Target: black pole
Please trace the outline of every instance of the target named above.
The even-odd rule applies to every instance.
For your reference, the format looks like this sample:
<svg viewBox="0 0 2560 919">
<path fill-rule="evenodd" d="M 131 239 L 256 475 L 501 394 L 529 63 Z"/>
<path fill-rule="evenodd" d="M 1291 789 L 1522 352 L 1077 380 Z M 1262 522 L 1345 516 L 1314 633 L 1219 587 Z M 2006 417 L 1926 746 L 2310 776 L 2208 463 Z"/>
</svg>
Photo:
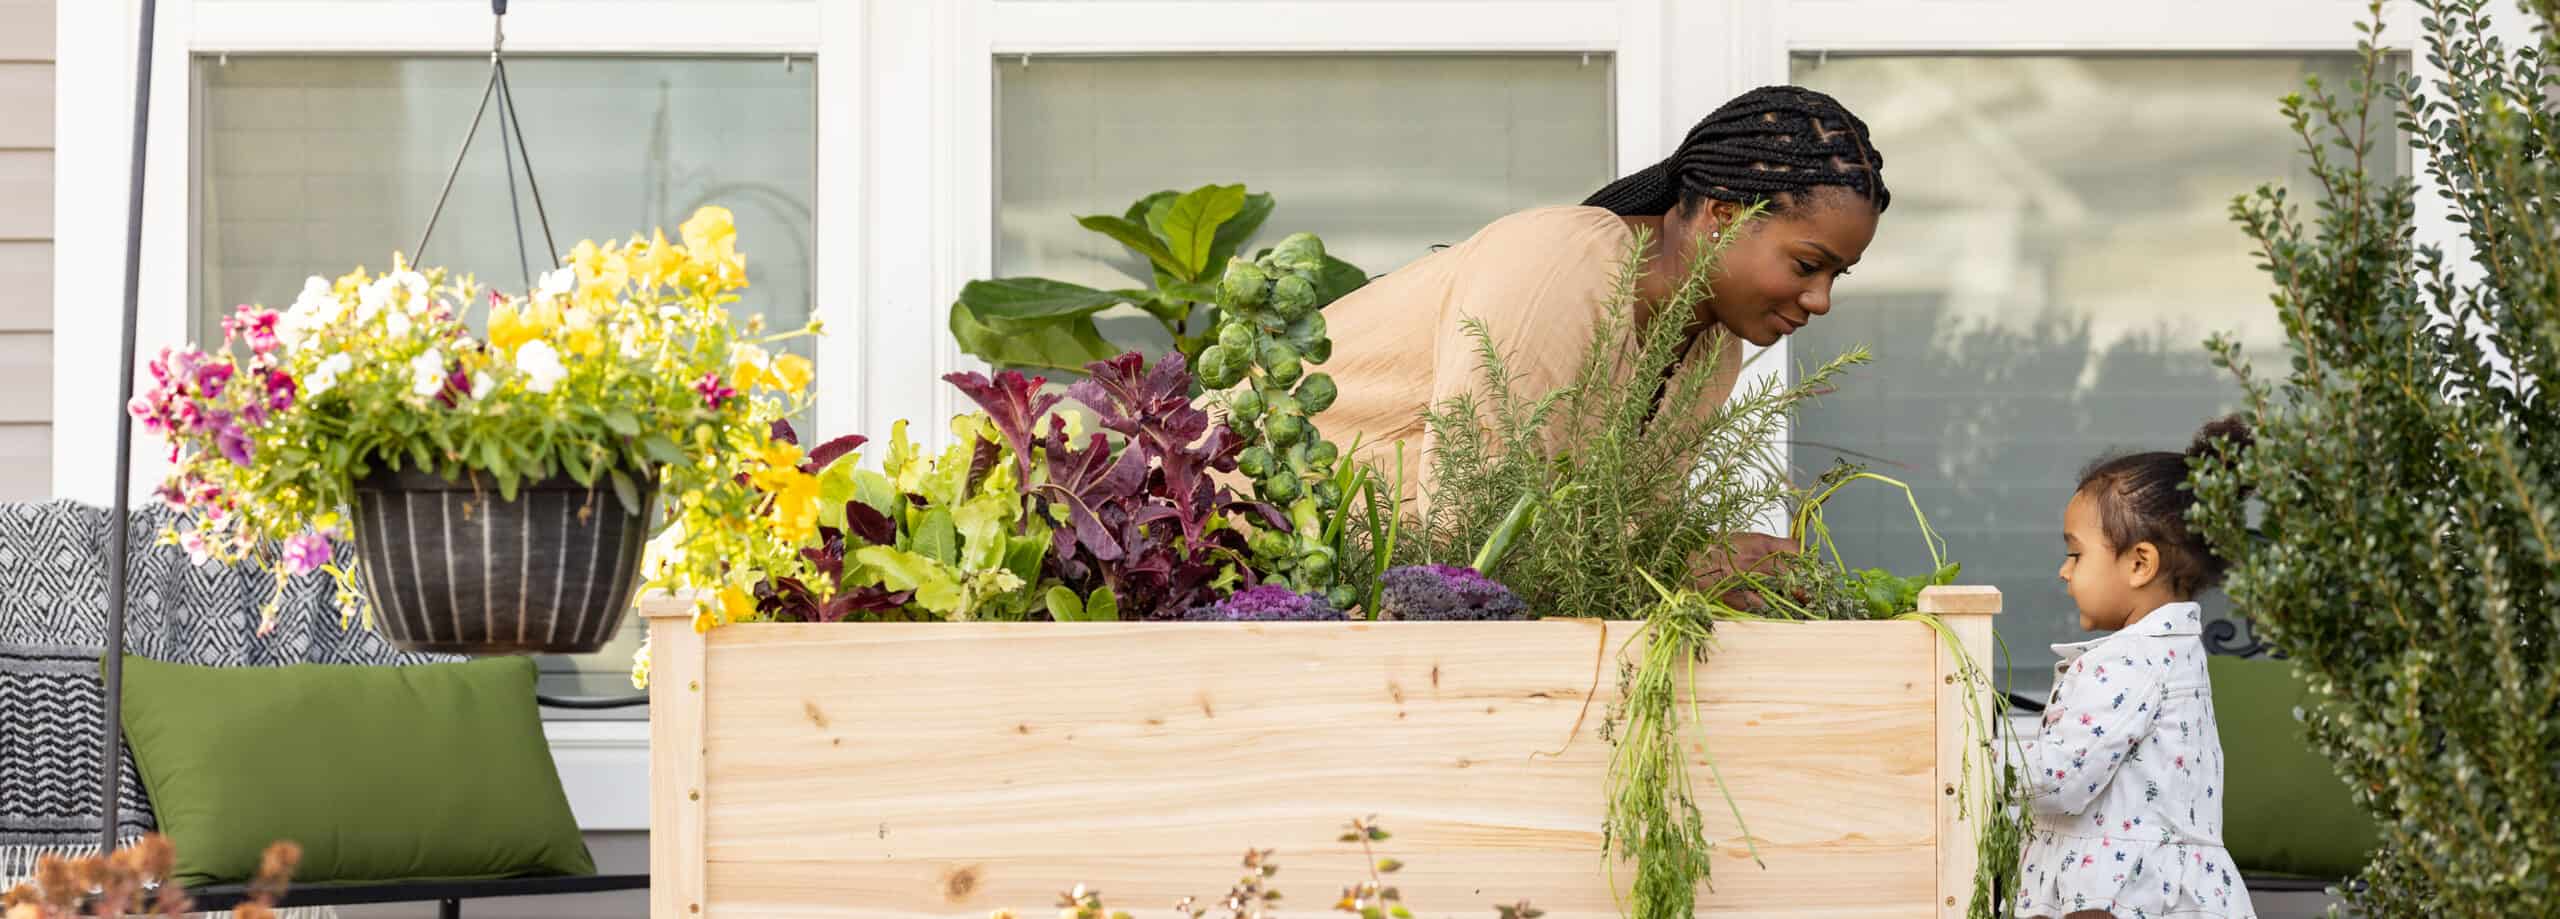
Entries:
<svg viewBox="0 0 2560 919">
<path fill-rule="evenodd" d="M 106 640 L 103 647 L 105 728 L 100 769 L 102 811 L 101 852 L 112 853 L 118 848 L 121 744 L 120 700 L 127 607 L 132 421 L 129 407 L 134 389 L 146 151 L 157 0 L 142 0 L 134 100 L 117 416 L 114 489 L 108 539 Z"/>
</svg>

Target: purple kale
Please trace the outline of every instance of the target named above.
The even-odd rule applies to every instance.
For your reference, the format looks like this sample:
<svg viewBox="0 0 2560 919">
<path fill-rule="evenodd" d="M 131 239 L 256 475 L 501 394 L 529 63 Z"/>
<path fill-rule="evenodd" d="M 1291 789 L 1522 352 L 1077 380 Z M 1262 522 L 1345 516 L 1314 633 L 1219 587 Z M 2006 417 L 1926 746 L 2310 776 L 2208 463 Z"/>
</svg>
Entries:
<svg viewBox="0 0 2560 919">
<path fill-rule="evenodd" d="M 1446 621 L 1512 620 L 1528 618 L 1525 604 L 1506 587 L 1469 567 L 1438 565 L 1396 567 L 1384 573 L 1381 603 L 1385 618 L 1397 620 Z"/>
<path fill-rule="evenodd" d="M 1150 371 L 1136 352 L 1087 365 L 1090 378 L 1071 388 L 1071 396 L 1092 411 L 1105 430 L 1123 436 L 1118 445 L 1098 431 L 1078 441 L 1067 436 L 1063 420 L 1052 414 L 1047 432 L 1034 443 L 1047 459 L 1047 473 L 1027 489 L 1040 511 L 1065 522 L 1053 532 L 1047 571 L 1081 596 L 1108 586 L 1117 598 L 1123 620 L 1179 619 L 1216 598 L 1217 583 L 1243 566 L 1250 555 L 1244 528 L 1220 523 L 1240 516 L 1277 529 L 1288 522 L 1274 507 L 1237 498 L 1214 479 L 1214 473 L 1233 470 L 1242 443 L 1187 400 L 1192 378 L 1179 352 L 1173 352 Z"/>
<path fill-rule="evenodd" d="M 1211 604 L 1194 607 L 1183 616 L 1188 621 L 1339 621 L 1348 618 L 1319 594 L 1301 594 L 1281 584 L 1266 584 L 1236 592 Z"/>
</svg>

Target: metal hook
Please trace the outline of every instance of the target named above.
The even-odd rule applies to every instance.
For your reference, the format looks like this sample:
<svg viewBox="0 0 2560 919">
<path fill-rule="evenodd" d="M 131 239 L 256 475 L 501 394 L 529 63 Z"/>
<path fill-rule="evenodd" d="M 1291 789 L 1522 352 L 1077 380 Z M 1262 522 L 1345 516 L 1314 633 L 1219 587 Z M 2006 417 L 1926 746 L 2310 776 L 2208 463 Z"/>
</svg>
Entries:
<svg viewBox="0 0 2560 919">
<path fill-rule="evenodd" d="M 1019 65 L 1021 69 L 1028 70 L 1031 65 L 1031 55 L 1026 52 L 1020 55 L 1019 60 Z"/>
<path fill-rule="evenodd" d="M 1591 64 L 1591 53 L 1586 51 L 1581 54 L 1580 66 L 1585 69 L 1589 68 Z"/>
<path fill-rule="evenodd" d="M 781 62 L 786 73 L 794 73 L 796 64 L 794 56 L 789 54 L 785 54 L 781 56 Z"/>
<path fill-rule="evenodd" d="M 218 68 L 227 68 L 228 64 L 228 56 L 226 51 L 218 55 L 217 64 Z"/>
</svg>

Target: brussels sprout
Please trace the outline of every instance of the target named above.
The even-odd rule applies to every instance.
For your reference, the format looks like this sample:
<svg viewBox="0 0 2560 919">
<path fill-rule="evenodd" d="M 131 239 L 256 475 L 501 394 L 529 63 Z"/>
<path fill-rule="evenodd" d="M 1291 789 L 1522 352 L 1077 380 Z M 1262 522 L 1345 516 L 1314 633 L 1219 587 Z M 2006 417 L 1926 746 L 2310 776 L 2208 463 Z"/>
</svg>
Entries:
<svg viewBox="0 0 2560 919">
<path fill-rule="evenodd" d="M 1322 363 L 1329 359 L 1333 348 L 1333 343 L 1328 339 L 1322 339 L 1301 350 L 1305 363 Z"/>
<path fill-rule="evenodd" d="M 1329 602 L 1337 609 L 1350 610 L 1359 602 L 1359 596 L 1350 586 L 1338 584 L 1329 589 L 1326 595 Z"/>
<path fill-rule="evenodd" d="M 1260 364 L 1270 375 L 1273 382 L 1285 387 L 1295 383 L 1303 373 L 1300 355 L 1297 350 L 1284 342 L 1267 340 L 1261 343 L 1257 357 Z"/>
<path fill-rule="evenodd" d="M 1334 565 L 1333 553 L 1328 549 L 1319 548 L 1302 556 L 1298 559 L 1300 571 L 1304 573 L 1309 580 L 1318 581 L 1327 579 L 1333 571 Z"/>
<path fill-rule="evenodd" d="M 1309 312 L 1291 321 L 1285 331 L 1289 342 L 1303 350 L 1314 343 L 1327 337 L 1327 324 L 1322 312 Z"/>
<path fill-rule="evenodd" d="M 1338 505 L 1340 493 L 1332 481 L 1318 481 L 1310 490 L 1312 494 L 1319 503 L 1329 507 Z"/>
<path fill-rule="evenodd" d="M 1218 333 L 1217 344 L 1231 352 L 1238 353 L 1251 353 L 1254 337 L 1252 327 L 1242 322 L 1231 321 L 1222 324 Z"/>
<path fill-rule="evenodd" d="M 1339 459 L 1339 447 L 1328 441 L 1318 441 L 1307 454 L 1308 462 L 1315 465 L 1326 466 L 1334 464 Z"/>
<path fill-rule="evenodd" d="M 1291 235 L 1283 240 L 1275 247 L 1270 256 L 1273 263 L 1283 268 L 1295 271 L 1311 271 L 1319 269 L 1323 265 L 1325 253 L 1322 243 L 1315 234 L 1302 232 Z"/>
<path fill-rule="evenodd" d="M 1227 405 L 1231 419 L 1252 422 L 1262 414 L 1265 404 L 1263 397 L 1252 387 L 1244 387 L 1228 397 Z"/>
<path fill-rule="evenodd" d="M 1236 439 L 1242 442 L 1252 442 L 1260 437 L 1261 428 L 1255 421 L 1234 418 L 1230 417 L 1225 423 Z"/>
<path fill-rule="evenodd" d="M 1284 563 L 1292 557 L 1295 547 L 1289 535 L 1275 530 L 1262 530 L 1253 534 L 1249 543 L 1250 549 L 1256 556 Z"/>
<path fill-rule="evenodd" d="M 1198 376 L 1201 383 L 1209 389 L 1226 389 L 1240 381 L 1244 370 L 1243 353 L 1228 350 L 1222 346 L 1211 346 L 1202 352 L 1199 363 Z"/>
<path fill-rule="evenodd" d="M 1327 373 L 1318 372 L 1308 375 L 1298 384 L 1295 395 L 1305 414 L 1312 415 L 1321 413 L 1333 404 L 1338 396 L 1337 386 Z"/>
<path fill-rule="evenodd" d="M 1282 277 L 1273 285 L 1271 299 L 1272 309 L 1285 319 L 1295 320 L 1314 311 L 1318 304 L 1318 292 L 1316 286 L 1303 275 L 1291 274 Z"/>
<path fill-rule="evenodd" d="M 1264 398 L 1267 412 L 1274 415 L 1287 415 L 1304 416 L 1310 414 L 1304 410 L 1300 399 L 1289 392 L 1285 387 L 1274 385 L 1266 389 Z"/>
<path fill-rule="evenodd" d="M 1263 479 L 1259 483 L 1259 490 L 1266 501 L 1276 504 L 1283 504 L 1298 498 L 1302 492 L 1301 484 L 1293 477 L 1282 476 Z"/>
<path fill-rule="evenodd" d="M 1264 302 L 1266 289 L 1269 279 L 1264 271 L 1251 261 L 1240 258 L 1230 259 L 1221 280 L 1222 295 L 1229 306 L 1251 308 Z"/>
<path fill-rule="evenodd" d="M 1238 470 L 1248 477 L 1261 478 L 1271 471 L 1273 458 L 1268 448 L 1260 445 L 1245 448 L 1237 457 Z"/>
<path fill-rule="evenodd" d="M 1302 417 L 1292 415 L 1276 415 L 1271 418 L 1266 426 L 1268 436 L 1273 444 L 1285 447 L 1298 441 L 1304 434 L 1308 426 Z"/>
</svg>

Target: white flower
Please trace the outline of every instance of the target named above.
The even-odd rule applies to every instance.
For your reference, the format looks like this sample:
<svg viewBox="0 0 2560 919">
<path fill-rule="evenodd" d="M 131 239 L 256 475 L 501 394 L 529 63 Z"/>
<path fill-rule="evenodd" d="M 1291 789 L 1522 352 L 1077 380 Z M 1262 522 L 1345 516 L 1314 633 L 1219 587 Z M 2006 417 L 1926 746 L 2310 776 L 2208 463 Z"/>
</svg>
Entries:
<svg viewBox="0 0 2560 919">
<path fill-rule="evenodd" d="M 485 372 L 475 373 L 472 384 L 471 397 L 474 401 L 483 399 L 494 389 L 495 381 L 493 377 Z"/>
<path fill-rule="evenodd" d="M 344 313 L 344 304 L 336 297 L 330 284 L 318 275 L 307 278 L 305 286 L 295 302 L 280 317 L 276 334 L 290 350 L 300 350 L 311 341 L 314 333 L 339 319 Z"/>
<path fill-rule="evenodd" d="M 424 310 L 429 304 L 428 294 L 429 286 L 423 275 L 412 270 L 402 270 L 393 273 L 385 278 L 396 290 L 406 294 L 402 301 L 405 310 L 413 314 Z"/>
<path fill-rule="evenodd" d="M 440 349 L 432 348 L 411 360 L 409 365 L 412 376 L 412 393 L 420 397 L 432 397 L 439 393 L 445 385 L 447 373 L 447 361 Z"/>
<path fill-rule="evenodd" d="M 391 279 L 388 275 L 367 283 L 360 289 L 358 307 L 356 317 L 359 324 L 370 324 L 385 306 L 390 305 L 392 293 Z"/>
<path fill-rule="evenodd" d="M 546 273 L 539 280 L 536 295 L 538 299 L 554 299 L 568 296 L 573 290 L 577 280 L 574 268 L 563 267 Z"/>
<path fill-rule="evenodd" d="M 412 322 L 408 314 L 400 311 L 394 311 L 387 314 L 387 332 L 393 338 L 406 337 L 412 328 Z"/>
<path fill-rule="evenodd" d="M 527 377 L 527 390 L 538 393 L 549 393 L 566 374 L 566 369 L 561 363 L 557 351 L 545 340 L 535 339 L 518 346 L 515 361 L 517 369 Z"/>
<path fill-rule="evenodd" d="M 339 376 L 351 368 L 352 358 L 343 352 L 328 357 L 303 380 L 306 397 L 318 395 L 333 387 Z"/>
</svg>

